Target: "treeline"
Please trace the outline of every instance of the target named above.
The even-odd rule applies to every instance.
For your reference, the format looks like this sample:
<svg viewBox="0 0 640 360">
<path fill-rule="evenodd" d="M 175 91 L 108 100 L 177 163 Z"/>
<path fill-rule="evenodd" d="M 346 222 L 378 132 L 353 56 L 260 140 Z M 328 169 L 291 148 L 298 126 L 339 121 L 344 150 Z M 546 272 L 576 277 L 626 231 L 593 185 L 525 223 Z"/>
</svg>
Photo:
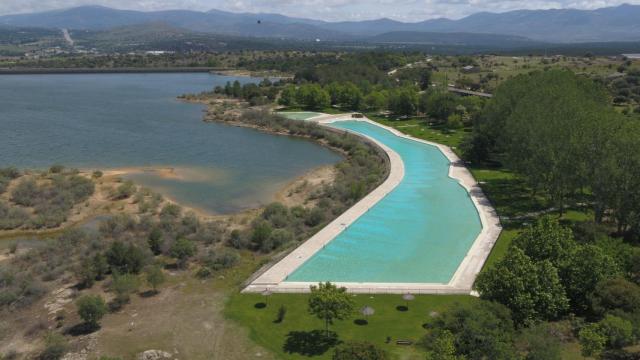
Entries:
<svg viewBox="0 0 640 360">
<path fill-rule="evenodd" d="M 227 82 L 224 87 L 220 86 L 216 86 L 214 89 L 214 94 L 222 94 L 226 96 L 245 100 L 252 106 L 263 105 L 274 102 L 276 99 L 280 90 L 281 84 L 279 81 L 273 82 L 269 79 L 265 78 L 259 83 L 247 83 L 243 85 L 238 81 L 231 82 Z"/>
<path fill-rule="evenodd" d="M 493 266 L 483 271 L 475 284 L 482 300 L 454 306 L 446 312 L 430 319 L 425 325 L 428 332 L 422 343 L 429 355 L 428 359 L 532 359 L 563 360 L 563 342 L 579 341 L 583 355 L 600 359 L 636 359 L 638 354 L 630 347 L 636 344 L 640 336 L 640 250 L 618 239 L 611 238 L 601 230 L 580 226 L 572 230 L 559 224 L 556 219 L 543 218 L 524 231 L 514 240 L 505 257 Z"/>
<path fill-rule="evenodd" d="M 561 214 L 567 204 L 585 200 L 593 206 L 594 220 L 598 223 L 609 221 L 614 222 L 618 233 L 636 239 L 640 234 L 640 169 L 640 123 L 616 112 L 610 107 L 608 96 L 604 88 L 585 78 L 577 76 L 568 71 L 552 70 L 517 76 L 502 84 L 475 123 L 473 135 L 467 139 L 464 145 L 465 158 L 475 161 L 497 160 L 524 177 L 534 194 L 546 193 Z"/>
<path fill-rule="evenodd" d="M 85 201 L 94 193 L 95 185 L 93 180 L 77 174 L 77 170 L 66 170 L 60 166 L 52 166 L 46 173 L 31 175 L 23 175 L 14 168 L 0 169 L 0 194 L 6 191 L 11 181 L 16 182 L 8 197 L 9 201 L 0 200 L 0 230 L 53 228 L 59 226 L 66 221 L 72 208 Z"/>
</svg>

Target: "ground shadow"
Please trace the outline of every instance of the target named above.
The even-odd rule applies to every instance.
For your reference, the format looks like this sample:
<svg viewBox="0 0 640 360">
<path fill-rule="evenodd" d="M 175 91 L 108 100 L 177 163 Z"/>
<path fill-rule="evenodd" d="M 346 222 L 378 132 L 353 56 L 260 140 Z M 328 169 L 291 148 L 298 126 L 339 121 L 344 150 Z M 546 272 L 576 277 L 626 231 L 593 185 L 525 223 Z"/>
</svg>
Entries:
<svg viewBox="0 0 640 360">
<path fill-rule="evenodd" d="M 64 331 L 65 334 L 73 336 L 80 336 L 89 334 L 94 332 L 100 329 L 100 326 L 97 326 L 85 323 L 80 323 L 73 326 L 72 326 Z"/>
<path fill-rule="evenodd" d="M 148 298 L 157 295 L 159 292 L 156 290 L 149 290 L 140 293 L 139 296 L 143 298 Z"/>
<path fill-rule="evenodd" d="M 324 354 L 331 348 L 339 343 L 338 335 L 332 331 L 329 332 L 328 337 L 325 331 L 321 330 L 314 330 L 310 331 L 292 331 L 288 333 L 283 349 L 287 353 L 291 354 L 295 353 L 305 356 L 316 356 Z"/>
<path fill-rule="evenodd" d="M 367 325 L 368 323 L 369 322 L 365 319 L 356 319 L 355 321 L 354 319 L 354 324 L 361 326 Z"/>
<path fill-rule="evenodd" d="M 258 309 L 262 309 L 266 308 L 267 304 L 263 302 L 259 302 L 255 304 L 254 303 L 254 308 Z"/>
<path fill-rule="evenodd" d="M 407 306 L 403 305 L 398 305 L 396 308 L 397 311 L 405 312 L 409 310 L 409 308 Z"/>
</svg>

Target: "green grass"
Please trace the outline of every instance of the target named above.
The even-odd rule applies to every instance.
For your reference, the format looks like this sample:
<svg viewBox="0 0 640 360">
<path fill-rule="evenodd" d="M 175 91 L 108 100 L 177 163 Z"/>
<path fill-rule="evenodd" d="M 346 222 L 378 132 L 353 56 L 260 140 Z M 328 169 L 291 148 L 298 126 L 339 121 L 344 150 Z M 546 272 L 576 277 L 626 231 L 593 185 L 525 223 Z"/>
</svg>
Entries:
<svg viewBox="0 0 640 360">
<path fill-rule="evenodd" d="M 376 295 L 360 294 L 354 296 L 356 313 L 349 319 L 335 322 L 329 329 L 337 334 L 339 341 L 355 340 L 372 342 L 388 351 L 394 359 L 424 359 L 424 352 L 417 346 L 395 345 L 397 339 L 406 339 L 418 342 L 426 332 L 422 326 L 430 317 L 431 312 L 443 312 L 456 303 L 464 303 L 478 300 L 469 296 L 445 296 L 423 295 L 410 302 L 408 311 L 399 311 L 396 307 L 406 305 L 400 295 Z M 252 340 L 273 352 L 280 359 L 295 359 L 313 354 L 316 359 L 330 359 L 333 352 L 332 347 L 313 345 L 314 335 L 324 329 L 324 322 L 309 314 L 307 310 L 308 295 L 300 294 L 273 294 L 268 299 L 258 294 L 236 294 L 230 298 L 225 308 L 225 315 L 249 328 Z M 363 318 L 357 310 L 369 305 L 375 309 L 375 314 L 369 317 L 367 325 L 358 325 L 355 321 Z M 277 311 L 282 304 L 288 309 L 284 320 L 281 324 L 275 322 Z M 266 301 L 268 305 L 264 308 L 255 305 Z M 386 343 L 387 336 L 391 337 L 391 343 Z"/>
<path fill-rule="evenodd" d="M 442 144 L 452 147 L 454 151 L 458 149 L 466 133 L 471 132 L 470 128 L 453 130 L 447 129 L 444 125 L 432 124 L 425 118 L 412 118 L 404 120 L 397 120 L 373 114 L 367 114 L 368 118 L 383 125 L 391 127 L 414 137 Z"/>
</svg>

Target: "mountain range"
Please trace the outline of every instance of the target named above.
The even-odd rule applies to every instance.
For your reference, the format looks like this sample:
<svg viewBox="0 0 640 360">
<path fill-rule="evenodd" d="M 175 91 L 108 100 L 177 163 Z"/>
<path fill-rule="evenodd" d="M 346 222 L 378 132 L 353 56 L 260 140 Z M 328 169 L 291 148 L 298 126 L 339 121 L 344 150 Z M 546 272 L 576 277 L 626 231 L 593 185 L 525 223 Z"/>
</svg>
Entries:
<svg viewBox="0 0 640 360">
<path fill-rule="evenodd" d="M 501 13 L 481 12 L 456 20 L 441 18 L 412 23 L 406 23 L 384 18 L 376 20 L 335 22 L 289 17 L 277 14 L 234 13 L 217 10 L 205 12 L 182 10 L 174 10 L 146 12 L 116 9 L 99 6 L 87 6 L 37 13 L 0 16 L 0 25 L 18 27 L 63 28 L 79 30 L 107 30 L 126 26 L 163 23 L 176 28 L 197 32 L 247 37 L 286 38 L 302 40 L 341 41 L 358 41 L 388 43 L 405 43 L 438 44 L 444 42 L 462 43 L 479 41 L 500 42 L 506 41 L 515 44 L 523 44 L 540 42 L 551 43 L 604 42 L 613 41 L 640 41 L 640 5 L 623 5 L 592 10 L 563 9 L 559 10 L 520 10 Z"/>
</svg>

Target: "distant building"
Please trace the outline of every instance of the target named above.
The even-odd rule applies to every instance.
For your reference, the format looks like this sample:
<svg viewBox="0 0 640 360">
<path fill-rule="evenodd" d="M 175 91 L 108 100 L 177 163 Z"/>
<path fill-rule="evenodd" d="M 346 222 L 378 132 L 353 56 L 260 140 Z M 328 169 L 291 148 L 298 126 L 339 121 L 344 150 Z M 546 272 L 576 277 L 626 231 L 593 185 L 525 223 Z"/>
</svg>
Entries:
<svg viewBox="0 0 640 360">
<path fill-rule="evenodd" d="M 629 59 L 633 59 L 636 60 L 640 59 L 640 53 L 635 53 L 631 54 L 621 54 L 625 57 Z"/>
<path fill-rule="evenodd" d="M 471 73 L 479 71 L 479 68 L 471 65 L 467 65 L 469 66 L 465 66 L 462 68 L 462 72 L 467 73 Z"/>
</svg>

